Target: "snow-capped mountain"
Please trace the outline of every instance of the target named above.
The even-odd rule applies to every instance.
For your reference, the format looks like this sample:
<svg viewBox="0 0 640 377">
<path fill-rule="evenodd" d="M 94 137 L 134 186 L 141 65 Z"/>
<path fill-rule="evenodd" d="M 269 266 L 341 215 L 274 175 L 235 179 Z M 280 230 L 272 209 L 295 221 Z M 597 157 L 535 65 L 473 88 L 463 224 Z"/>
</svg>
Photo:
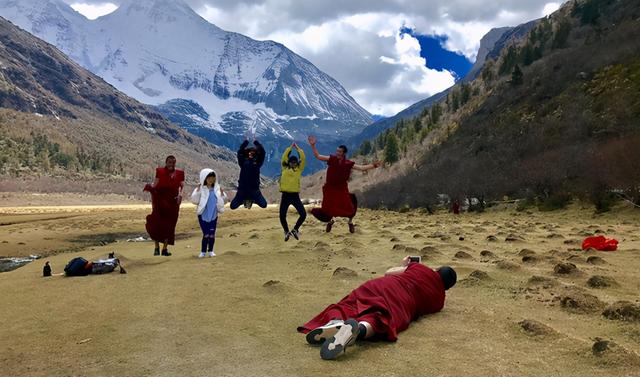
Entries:
<svg viewBox="0 0 640 377">
<path fill-rule="evenodd" d="M 337 139 L 356 134 L 371 122 L 371 115 L 359 105 L 338 82 L 281 44 L 271 41 L 257 41 L 237 33 L 225 31 L 203 19 L 181 0 L 125 0 L 115 12 L 92 21 L 79 14 L 61 0 L 0 0 L 0 15 L 33 34 L 56 46 L 79 64 L 103 78 L 119 90 L 145 103 L 157 106 L 175 119 L 189 119 L 186 128 L 202 127 L 200 134 L 208 134 L 210 140 L 234 146 L 237 138 L 249 131 L 267 139 L 282 140 L 301 139 L 310 132 Z M 198 105 L 195 113 L 179 113 L 183 110 L 193 110 Z"/>
</svg>

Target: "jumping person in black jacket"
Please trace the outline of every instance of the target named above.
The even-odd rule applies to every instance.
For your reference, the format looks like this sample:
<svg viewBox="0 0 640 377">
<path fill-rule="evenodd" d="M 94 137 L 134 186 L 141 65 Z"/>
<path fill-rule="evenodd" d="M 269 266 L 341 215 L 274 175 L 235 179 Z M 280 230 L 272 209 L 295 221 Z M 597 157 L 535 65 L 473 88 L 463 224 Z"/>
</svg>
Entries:
<svg viewBox="0 0 640 377">
<path fill-rule="evenodd" d="M 266 153 L 263 146 L 256 140 L 253 141 L 254 147 L 247 148 L 249 142 L 246 138 L 237 151 L 238 163 L 241 169 L 238 184 L 238 189 L 236 195 L 229 205 L 232 210 L 236 209 L 242 204 L 249 209 L 254 202 L 262 208 L 266 208 L 267 204 L 266 200 L 260 191 L 260 169 L 264 162 Z"/>
</svg>

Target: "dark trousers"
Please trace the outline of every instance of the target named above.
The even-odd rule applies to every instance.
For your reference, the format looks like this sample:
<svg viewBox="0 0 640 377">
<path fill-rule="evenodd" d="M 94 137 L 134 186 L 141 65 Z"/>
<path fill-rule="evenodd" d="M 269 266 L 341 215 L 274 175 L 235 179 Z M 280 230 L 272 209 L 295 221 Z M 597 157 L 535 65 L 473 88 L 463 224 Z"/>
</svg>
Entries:
<svg viewBox="0 0 640 377">
<path fill-rule="evenodd" d="M 281 198 L 279 214 L 281 224 L 285 232 L 289 232 L 289 229 L 286 217 L 289 206 L 293 205 L 298 212 L 299 216 L 294 228 L 297 231 L 306 219 L 306 211 L 300 199 L 299 193 L 291 193 L 283 192 Z"/>
<path fill-rule="evenodd" d="M 210 222 L 205 222 L 199 214 L 198 218 L 201 229 L 203 233 L 201 248 L 201 252 L 203 253 L 208 250 L 209 252 L 213 251 L 214 246 L 215 242 L 215 235 L 217 227 L 217 217 Z"/>
<path fill-rule="evenodd" d="M 259 189 L 258 190 L 252 191 L 238 190 L 234 198 L 230 203 L 230 207 L 232 210 L 236 209 L 243 204 L 245 200 L 250 200 L 257 204 L 260 208 L 267 208 L 267 202 L 262 194 Z"/>
</svg>

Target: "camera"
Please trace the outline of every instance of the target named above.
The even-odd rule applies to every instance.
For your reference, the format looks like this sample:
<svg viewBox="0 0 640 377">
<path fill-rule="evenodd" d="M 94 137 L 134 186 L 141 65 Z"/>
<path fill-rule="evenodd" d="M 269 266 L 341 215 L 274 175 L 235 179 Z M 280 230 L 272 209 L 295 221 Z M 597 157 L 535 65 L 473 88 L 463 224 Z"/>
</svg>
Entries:
<svg viewBox="0 0 640 377">
<path fill-rule="evenodd" d="M 409 261 L 412 263 L 421 263 L 421 256 L 409 256 Z"/>
</svg>

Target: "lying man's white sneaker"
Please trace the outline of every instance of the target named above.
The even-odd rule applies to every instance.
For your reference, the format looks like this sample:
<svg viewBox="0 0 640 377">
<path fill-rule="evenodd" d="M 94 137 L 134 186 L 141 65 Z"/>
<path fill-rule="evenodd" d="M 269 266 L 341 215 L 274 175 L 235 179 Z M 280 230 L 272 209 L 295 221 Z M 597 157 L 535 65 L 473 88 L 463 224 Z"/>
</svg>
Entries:
<svg viewBox="0 0 640 377">
<path fill-rule="evenodd" d="M 210 252 L 209 253 L 209 257 L 213 257 L 217 255 L 212 251 Z"/>
<path fill-rule="evenodd" d="M 340 328 L 345 322 L 342 320 L 332 320 L 323 326 L 314 329 L 309 332 L 306 336 L 306 340 L 309 344 L 314 345 L 319 345 L 323 344 L 326 340 L 332 337 L 337 333 Z"/>
<path fill-rule="evenodd" d="M 332 360 L 336 358 L 346 351 L 346 348 L 354 344 L 359 334 L 359 325 L 357 321 L 353 319 L 347 319 L 335 335 L 324 342 L 320 351 L 321 358 L 325 360 Z"/>
<path fill-rule="evenodd" d="M 207 255 L 203 252 L 201 252 L 198 257 L 199 258 L 203 258 Z"/>
</svg>

